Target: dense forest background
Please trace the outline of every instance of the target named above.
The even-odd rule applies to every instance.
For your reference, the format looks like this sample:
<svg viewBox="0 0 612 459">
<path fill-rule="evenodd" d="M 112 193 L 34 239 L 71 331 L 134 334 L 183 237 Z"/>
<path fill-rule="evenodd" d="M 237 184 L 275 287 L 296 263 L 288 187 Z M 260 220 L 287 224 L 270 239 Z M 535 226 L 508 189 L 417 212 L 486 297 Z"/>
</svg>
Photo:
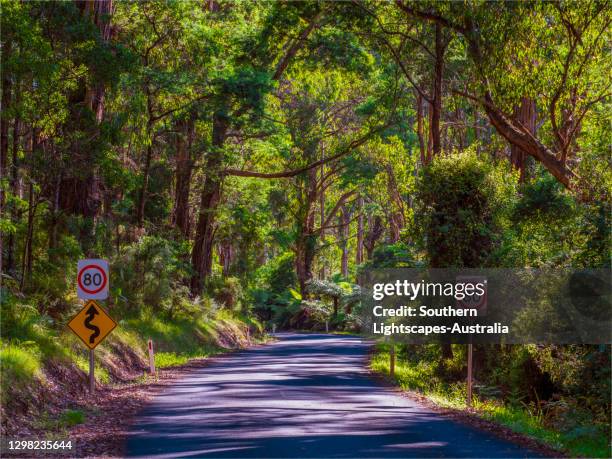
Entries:
<svg viewBox="0 0 612 459">
<path fill-rule="evenodd" d="M 112 296 L 106 306 L 125 331 L 112 337 L 142 347 L 142 337 L 155 336 L 175 355 L 193 351 L 193 337 L 217 336 L 219 322 L 256 332 L 265 327 L 323 329 L 326 319 L 336 331 L 357 327 L 358 271 L 372 267 L 610 267 L 610 9 L 608 1 L 556 2 L 307 2 L 179 1 L 123 2 L 104 0 L 49 2 L 1 0 L 1 241 L 3 406 L 15 397 L 5 378 L 27 382 L 43 378 L 51 362 L 84 362 L 76 341 L 62 328 L 78 307 L 74 286 L 77 259 L 87 256 L 110 259 Z M 609 451 L 610 395 L 610 347 L 534 346 L 476 347 L 476 379 L 482 384 L 481 399 L 494 398 L 537 414 L 545 427 L 568 433 L 566 444 L 600 444 L 585 452 Z M 419 389 L 463 386 L 464 347 L 424 346 L 400 350 L 400 357 L 419 368 Z"/>
</svg>

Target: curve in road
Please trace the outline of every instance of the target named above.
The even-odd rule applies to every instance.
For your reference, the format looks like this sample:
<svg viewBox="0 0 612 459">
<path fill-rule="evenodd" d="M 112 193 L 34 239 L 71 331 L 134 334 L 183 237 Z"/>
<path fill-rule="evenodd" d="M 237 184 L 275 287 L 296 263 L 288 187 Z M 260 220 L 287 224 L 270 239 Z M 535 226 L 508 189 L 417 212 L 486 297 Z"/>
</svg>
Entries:
<svg viewBox="0 0 612 459">
<path fill-rule="evenodd" d="M 153 400 L 139 415 L 132 426 L 127 443 L 127 455 L 131 457 L 164 458 L 189 457 L 195 458 L 358 457 L 398 458 L 403 457 L 469 457 L 476 458 L 541 457 L 537 454 L 490 434 L 456 422 L 380 385 L 370 377 L 366 369 L 366 360 L 370 344 L 356 337 L 313 334 L 279 334 L 280 341 L 222 358 L 178 381 Z"/>
</svg>

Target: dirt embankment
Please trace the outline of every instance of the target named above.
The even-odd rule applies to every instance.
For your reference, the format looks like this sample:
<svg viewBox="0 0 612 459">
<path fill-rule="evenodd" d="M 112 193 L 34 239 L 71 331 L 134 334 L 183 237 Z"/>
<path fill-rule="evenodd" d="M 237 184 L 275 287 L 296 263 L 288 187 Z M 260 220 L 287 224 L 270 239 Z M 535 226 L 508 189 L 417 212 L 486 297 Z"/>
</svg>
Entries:
<svg viewBox="0 0 612 459">
<path fill-rule="evenodd" d="M 88 389 L 88 375 L 73 362 L 63 359 L 49 359 L 44 364 L 42 375 L 26 387 L 11 387 L 9 399 L 2 408 L 2 437 L 6 439 L 70 439 L 77 444 L 77 456 L 120 457 L 122 445 L 131 419 L 152 396 L 191 370 L 208 364 L 211 359 L 221 358 L 223 353 L 248 347 L 262 337 L 253 335 L 248 327 L 229 322 L 217 326 L 213 344 L 219 351 L 219 356 L 207 358 L 195 358 L 180 366 L 158 369 L 155 376 L 148 375 L 148 365 L 145 353 L 119 340 L 105 342 L 105 351 L 96 353 L 97 364 L 104 367 L 109 377 L 109 382 L 105 384 L 97 380 L 95 393 L 91 394 Z M 21 457 L 32 456 L 31 452 Z"/>
</svg>

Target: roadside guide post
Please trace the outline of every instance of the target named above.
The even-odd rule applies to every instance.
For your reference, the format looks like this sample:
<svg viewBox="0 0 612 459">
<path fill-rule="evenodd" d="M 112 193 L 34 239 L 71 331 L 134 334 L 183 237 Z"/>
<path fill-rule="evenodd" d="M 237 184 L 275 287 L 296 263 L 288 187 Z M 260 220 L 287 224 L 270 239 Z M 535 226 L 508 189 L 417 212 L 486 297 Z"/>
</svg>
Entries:
<svg viewBox="0 0 612 459">
<path fill-rule="evenodd" d="M 487 278 L 480 276 L 457 276 L 456 282 L 471 283 L 475 284 L 480 283 L 484 283 L 484 294 L 468 296 L 461 300 L 457 300 L 457 309 L 476 309 L 478 318 L 479 317 L 485 316 L 487 311 Z M 467 392 L 466 403 L 468 407 L 472 407 L 473 391 L 473 349 L 472 336 L 470 333 L 467 351 Z"/>
<path fill-rule="evenodd" d="M 155 375 L 155 363 L 154 356 L 153 343 L 151 339 L 149 339 L 148 342 L 148 351 L 149 361 L 150 373 L 152 376 Z"/>
<path fill-rule="evenodd" d="M 325 327 L 326 333 L 329 333 L 329 322 L 327 319 L 325 322 Z"/>
<path fill-rule="evenodd" d="M 95 369 L 94 350 L 118 324 L 114 321 L 95 300 L 108 299 L 109 285 L 109 276 L 108 261 L 99 259 L 86 259 L 78 261 L 77 270 L 77 297 L 86 301 L 84 307 L 69 321 L 68 326 L 81 340 L 89 350 L 89 390 L 93 393 L 95 389 Z"/>
<path fill-rule="evenodd" d="M 473 348 L 473 344 L 470 342 L 468 345 L 467 368 L 467 406 L 470 407 L 472 406 L 473 379 L 472 374 L 473 373 L 472 366 Z M 471 341 L 471 335 L 470 338 Z"/>
<path fill-rule="evenodd" d="M 396 358 L 395 351 L 395 344 L 392 342 L 390 346 L 390 376 L 394 376 L 395 372 L 395 362 Z"/>
</svg>

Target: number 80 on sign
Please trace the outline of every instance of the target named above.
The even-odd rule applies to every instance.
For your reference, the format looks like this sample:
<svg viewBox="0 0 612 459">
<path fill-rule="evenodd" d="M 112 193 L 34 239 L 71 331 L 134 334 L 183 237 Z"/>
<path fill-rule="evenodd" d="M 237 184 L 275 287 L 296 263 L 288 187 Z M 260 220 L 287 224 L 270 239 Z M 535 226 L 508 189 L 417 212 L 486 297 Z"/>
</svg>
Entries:
<svg viewBox="0 0 612 459">
<path fill-rule="evenodd" d="M 78 261 L 77 278 L 77 296 L 82 299 L 104 299 L 108 298 L 109 288 L 109 270 L 107 261 L 100 259 L 84 259 Z"/>
</svg>

